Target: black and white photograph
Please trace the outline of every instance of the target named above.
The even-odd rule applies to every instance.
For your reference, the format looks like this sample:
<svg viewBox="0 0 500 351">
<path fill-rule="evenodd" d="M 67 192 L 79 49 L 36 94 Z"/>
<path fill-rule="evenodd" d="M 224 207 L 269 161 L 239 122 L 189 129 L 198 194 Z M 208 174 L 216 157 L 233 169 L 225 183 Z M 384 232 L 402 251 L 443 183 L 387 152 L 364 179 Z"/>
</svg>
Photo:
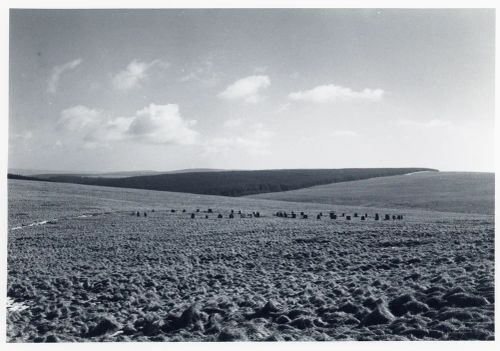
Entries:
<svg viewBox="0 0 500 351">
<path fill-rule="evenodd" d="M 2 337 L 9 349 L 50 343 L 83 344 L 90 350 L 107 343 L 117 350 L 122 345 L 173 347 L 177 344 L 224 345 L 218 342 L 253 342 L 288 349 L 299 342 L 330 347 L 379 345 L 392 340 L 398 349 L 413 345 L 432 348 L 435 341 L 474 342 L 479 349 L 492 349 L 495 339 L 495 8 L 307 7 L 307 3 L 269 7 L 221 7 L 209 1 L 195 6 L 121 7 L 119 3 L 101 8 L 43 6 L 7 8 L 6 73 L 5 140 L 3 154 L 2 210 L 4 331 Z"/>
</svg>

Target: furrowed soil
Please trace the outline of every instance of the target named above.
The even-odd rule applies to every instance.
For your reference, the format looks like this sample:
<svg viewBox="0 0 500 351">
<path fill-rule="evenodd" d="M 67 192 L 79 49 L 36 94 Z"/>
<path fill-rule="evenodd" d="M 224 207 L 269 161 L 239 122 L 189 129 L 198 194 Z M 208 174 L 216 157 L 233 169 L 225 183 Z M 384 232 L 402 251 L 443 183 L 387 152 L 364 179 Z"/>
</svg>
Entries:
<svg viewBox="0 0 500 351">
<path fill-rule="evenodd" d="M 10 342 L 122 341 L 345 340 L 494 340 L 494 216 L 410 210 L 397 210 L 234 198 L 13 180 L 9 182 L 8 299 L 7 337 Z M 309 219 L 276 217 L 276 211 L 307 212 Z M 349 221 L 340 214 L 352 215 L 368 213 L 366 220 L 356 217 Z M 386 213 L 404 216 L 402 220 L 382 220 Z M 261 218 L 241 218 L 237 211 L 247 215 L 259 211 Z M 340 216 L 334 220 L 328 217 L 331 210 Z M 228 218 L 231 210 L 235 211 L 234 218 Z M 374 221 L 375 212 L 383 217 Z"/>
</svg>

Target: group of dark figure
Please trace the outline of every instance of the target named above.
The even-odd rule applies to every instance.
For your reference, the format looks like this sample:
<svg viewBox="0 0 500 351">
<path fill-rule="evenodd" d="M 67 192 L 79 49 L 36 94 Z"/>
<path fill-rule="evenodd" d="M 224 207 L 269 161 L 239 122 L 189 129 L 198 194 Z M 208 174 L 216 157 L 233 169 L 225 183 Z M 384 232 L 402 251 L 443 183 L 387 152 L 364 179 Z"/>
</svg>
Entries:
<svg viewBox="0 0 500 351">
<path fill-rule="evenodd" d="M 351 220 L 353 216 L 355 218 L 360 217 L 360 220 L 364 221 L 370 216 L 366 213 L 363 215 L 355 212 L 351 218 L 351 216 L 344 213 L 341 214 L 340 217 L 344 217 L 347 220 Z M 283 211 L 279 211 L 274 215 L 278 217 L 289 218 L 297 218 L 297 214 L 293 211 L 289 214 Z M 391 215 L 385 213 L 384 220 L 398 220 L 402 220 L 404 215 Z M 335 212 L 329 212 L 329 218 L 335 220 L 339 217 Z M 300 212 L 300 219 L 307 219 L 308 215 L 303 212 Z M 316 215 L 316 219 L 320 220 L 323 216 L 322 211 Z M 374 214 L 374 220 L 380 220 L 380 215 L 377 213 Z"/>
<path fill-rule="evenodd" d="M 236 211 L 232 210 L 231 211 L 228 217 L 229 218 L 231 219 L 235 217 L 235 215 L 239 215 L 241 219 L 242 218 L 250 218 L 254 217 L 257 218 L 261 217 L 260 212 L 253 212 L 250 214 L 244 214 L 241 210 L 236 213 L 234 212 Z M 200 213 L 201 212 L 206 213 L 204 218 L 208 219 L 209 217 L 208 213 L 209 214 L 213 214 L 213 211 L 210 207 L 208 210 L 204 211 L 200 211 L 200 209 L 196 209 L 196 212 L 191 213 L 190 216 L 192 220 L 196 217 L 196 213 Z M 136 215 L 138 217 L 142 216 L 140 215 L 142 214 L 138 211 L 134 213 L 132 213 L 132 215 Z M 217 218 L 222 219 L 223 215 L 220 213 L 218 213 Z M 170 212 L 173 213 L 177 212 L 177 210 L 171 208 Z M 147 218 L 147 212 L 143 212 L 143 216 Z M 182 213 L 186 213 L 186 209 L 182 209 Z M 151 212 L 155 212 L 154 208 Z"/>
<path fill-rule="evenodd" d="M 344 218 L 351 221 L 352 217 L 359 218 L 363 221 L 370 217 L 369 216 L 368 213 L 362 214 L 354 213 L 353 216 L 343 213 L 339 216 L 333 212 L 329 212 L 329 219 L 335 220 L 339 217 Z M 233 209 L 227 217 L 231 219 L 237 215 L 241 218 L 250 218 L 254 217 L 257 218 L 261 217 L 260 212 L 253 212 L 250 214 L 241 213 L 243 212 L 241 210 L 236 213 Z M 285 211 L 279 211 L 275 213 L 275 217 L 287 218 L 291 218 L 295 219 L 298 216 L 293 210 L 290 214 Z M 210 218 L 208 214 L 214 214 L 213 210 L 210 208 L 205 211 L 200 211 L 200 209 L 196 209 L 196 211 L 190 214 L 191 219 L 196 218 L 196 213 L 204 212 L 206 219 Z M 395 215 L 385 214 L 383 220 L 387 221 L 392 219 L 393 220 L 402 220 L 404 215 Z M 300 212 L 300 219 L 308 219 L 308 215 L 303 212 Z M 322 211 L 316 215 L 316 219 L 321 220 L 323 216 Z M 377 213 L 375 213 L 374 220 L 378 221 L 382 217 Z M 138 211 L 131 214 L 136 216 L 141 218 L 141 213 Z M 222 219 L 223 215 L 220 213 L 218 213 L 217 218 Z M 172 213 L 178 212 L 174 208 L 169 211 Z M 147 218 L 147 212 L 143 212 L 143 216 Z M 186 213 L 186 209 L 182 209 L 182 213 Z M 151 212 L 156 212 L 153 208 Z"/>
</svg>

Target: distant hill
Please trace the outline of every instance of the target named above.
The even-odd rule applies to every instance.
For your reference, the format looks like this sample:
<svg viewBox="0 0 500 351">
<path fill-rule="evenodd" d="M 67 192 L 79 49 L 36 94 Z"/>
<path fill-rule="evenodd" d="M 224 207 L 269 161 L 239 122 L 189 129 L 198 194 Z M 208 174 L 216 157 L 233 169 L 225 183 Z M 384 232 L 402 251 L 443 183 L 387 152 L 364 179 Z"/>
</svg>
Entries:
<svg viewBox="0 0 500 351">
<path fill-rule="evenodd" d="M 32 180 L 37 181 L 44 180 L 39 178 L 27 176 L 16 174 L 8 173 L 7 178 L 8 176 L 8 179 L 26 180 Z"/>
<path fill-rule="evenodd" d="M 284 191 L 325 184 L 411 173 L 421 171 L 436 171 L 428 168 L 352 168 L 348 169 L 311 169 L 277 170 L 196 172 L 150 175 L 120 178 L 88 176 L 60 175 L 43 175 L 43 179 L 58 182 L 118 187 L 167 191 L 228 196 L 239 196 L 262 193 Z"/>
<path fill-rule="evenodd" d="M 376 178 L 310 187 L 296 190 L 277 193 L 253 195 L 252 198 L 299 202 L 305 202 L 342 205 L 397 208 L 423 209 L 450 212 L 488 214 L 494 214 L 495 188 L 494 173 L 437 172 L 424 172 L 413 174 Z"/>
<path fill-rule="evenodd" d="M 59 171 L 43 170 L 25 169 L 11 168 L 8 173 L 23 176 L 30 176 L 38 178 L 43 178 L 45 179 L 56 176 L 67 176 L 90 177 L 95 177 L 118 178 L 137 176 L 151 175 L 184 173 L 205 172 L 214 172 L 225 171 L 221 169 L 201 168 L 185 169 L 169 171 L 141 170 L 135 171 L 100 172 L 69 172 Z"/>
</svg>

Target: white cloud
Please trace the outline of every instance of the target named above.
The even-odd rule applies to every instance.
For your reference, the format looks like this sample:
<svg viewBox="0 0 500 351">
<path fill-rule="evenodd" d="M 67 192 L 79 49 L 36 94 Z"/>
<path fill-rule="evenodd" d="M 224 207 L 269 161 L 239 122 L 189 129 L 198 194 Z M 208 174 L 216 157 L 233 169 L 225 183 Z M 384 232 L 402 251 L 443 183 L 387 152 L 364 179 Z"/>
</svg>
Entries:
<svg viewBox="0 0 500 351">
<path fill-rule="evenodd" d="M 139 139 L 155 143 L 188 145 L 195 143 L 199 133 L 191 128 L 196 124 L 196 120 L 184 120 L 180 115 L 178 105 L 174 104 L 161 105 L 152 104 L 137 112 L 127 131 L 129 135 Z"/>
<path fill-rule="evenodd" d="M 122 90 L 129 90 L 135 88 L 140 87 L 142 82 L 148 77 L 148 73 L 153 66 L 159 65 L 164 68 L 168 67 L 168 63 L 166 63 L 160 60 L 154 60 L 149 63 L 136 60 L 129 63 L 125 70 L 120 71 L 113 77 L 112 82 L 115 89 Z"/>
<path fill-rule="evenodd" d="M 376 102 L 381 100 L 385 93 L 382 89 L 364 89 L 361 91 L 353 91 L 352 89 L 340 86 L 330 84 L 326 85 L 318 86 L 310 90 L 293 92 L 288 95 L 289 99 L 297 101 L 303 101 L 317 103 L 324 103 L 340 101 L 369 101 Z"/>
<path fill-rule="evenodd" d="M 56 93 L 59 83 L 60 80 L 62 75 L 66 72 L 74 69 L 80 65 L 82 61 L 81 59 L 76 59 L 76 60 L 66 63 L 62 65 L 55 66 L 52 70 L 52 72 L 51 76 L 48 81 L 48 84 L 47 91 L 52 94 Z"/>
<path fill-rule="evenodd" d="M 358 137 L 360 134 L 358 132 L 350 130 L 337 130 L 330 133 L 328 134 L 332 137 Z"/>
<path fill-rule="evenodd" d="M 58 122 L 58 126 L 62 127 L 67 130 L 72 132 L 85 130 L 86 129 L 93 129 L 98 127 L 101 123 L 104 117 L 102 111 L 98 110 L 90 109 L 82 105 L 78 105 L 73 107 L 66 109 L 61 112 L 61 116 Z"/>
<path fill-rule="evenodd" d="M 271 82 L 269 77 L 265 75 L 256 75 L 254 76 L 249 76 L 238 80 L 232 84 L 228 86 L 225 90 L 217 95 L 221 98 L 231 100 L 242 100 L 249 103 L 256 103 L 263 99 L 260 94 L 262 90 L 266 89 L 270 86 Z"/>
<path fill-rule="evenodd" d="M 433 119 L 425 122 L 406 119 L 400 119 L 399 122 L 401 125 L 417 127 L 430 128 L 437 128 L 451 126 L 452 122 L 450 121 L 438 119 Z"/>
<path fill-rule="evenodd" d="M 152 104 L 138 111 L 131 117 L 113 117 L 100 110 L 91 109 L 81 105 L 70 108 L 63 111 L 57 125 L 69 134 L 69 141 L 80 140 L 85 148 L 93 148 L 101 146 L 109 146 L 112 142 L 121 141 L 132 141 L 157 144 L 176 144 L 185 145 L 194 144 L 198 137 L 198 132 L 192 129 L 196 121 L 183 119 L 176 104 L 161 105 Z"/>
<path fill-rule="evenodd" d="M 78 105 L 73 107 L 66 109 L 61 112 L 61 116 L 57 123 L 57 127 L 68 133 L 69 137 L 65 144 L 71 143 L 77 141 L 81 142 L 85 148 L 94 148 L 100 146 L 109 146 L 111 142 L 122 140 L 131 121 L 129 118 L 127 124 L 119 123 L 125 118 L 113 118 L 101 110 L 91 109 L 82 105 Z"/>
</svg>

